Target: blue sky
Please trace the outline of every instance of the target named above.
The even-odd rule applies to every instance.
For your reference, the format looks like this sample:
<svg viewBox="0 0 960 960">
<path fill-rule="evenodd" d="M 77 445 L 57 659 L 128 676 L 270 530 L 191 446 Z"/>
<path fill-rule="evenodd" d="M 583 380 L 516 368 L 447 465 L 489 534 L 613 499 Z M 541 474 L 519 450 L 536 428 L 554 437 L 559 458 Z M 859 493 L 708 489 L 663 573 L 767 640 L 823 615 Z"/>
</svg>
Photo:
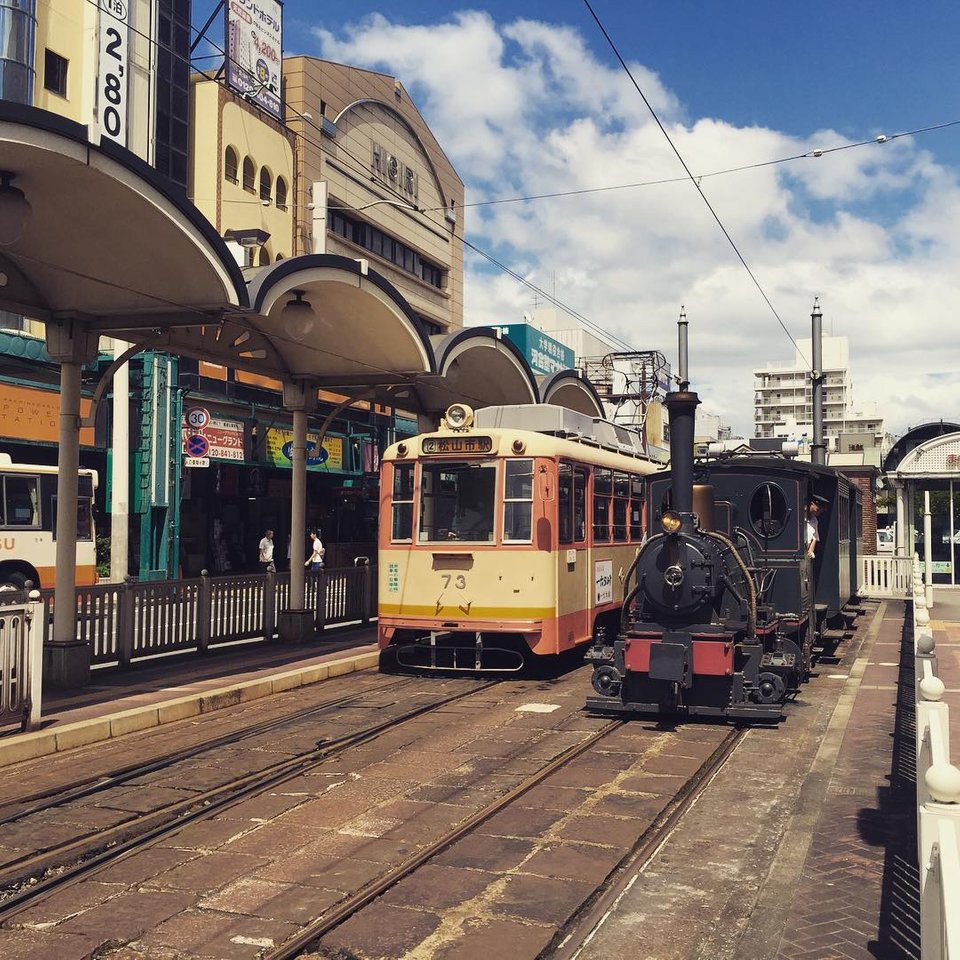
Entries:
<svg viewBox="0 0 960 960">
<path fill-rule="evenodd" d="M 805 336 L 812 297 L 820 294 L 827 322 L 850 339 L 856 397 L 865 407 L 875 401 L 896 432 L 925 418 L 960 415 L 960 339 L 951 332 L 960 308 L 960 126 L 924 136 L 702 181 L 705 190 L 795 336 Z M 616 5 L 598 0 L 595 7 L 696 174 L 960 118 L 957 76 L 960 4 L 942 2 L 695 3 L 685 0 Z M 402 79 L 466 183 L 468 200 L 676 176 L 681 170 L 582 3 L 492 3 L 457 6 L 435 3 L 324 5 L 292 0 L 285 4 L 284 52 L 313 54 L 390 72 Z M 792 349 L 690 184 L 681 184 L 576 198 L 467 210 L 467 237 L 545 288 L 585 315 L 637 345 L 672 351 L 672 323 L 683 302 L 691 319 L 692 361 L 708 406 L 746 433 L 751 427 L 753 365 L 791 358 Z M 532 301 L 530 291 L 471 256 L 467 269 L 467 322 L 515 322 Z"/>
</svg>

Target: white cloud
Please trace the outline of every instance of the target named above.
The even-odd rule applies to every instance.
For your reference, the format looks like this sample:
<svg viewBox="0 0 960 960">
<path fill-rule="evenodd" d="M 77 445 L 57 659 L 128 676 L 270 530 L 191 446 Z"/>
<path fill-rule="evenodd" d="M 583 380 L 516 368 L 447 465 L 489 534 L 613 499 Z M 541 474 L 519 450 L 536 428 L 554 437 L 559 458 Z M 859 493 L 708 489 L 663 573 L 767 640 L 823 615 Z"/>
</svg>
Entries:
<svg viewBox="0 0 960 960">
<path fill-rule="evenodd" d="M 960 251 L 960 187 L 956 171 L 941 165 L 917 143 L 903 139 L 701 180 L 703 189 L 795 337 L 808 336 L 811 299 L 820 295 L 826 321 L 849 338 L 856 399 L 863 406 L 875 401 L 894 431 L 926 418 L 960 416 L 960 346 L 953 329 L 960 291 L 956 262 Z M 617 63 L 598 59 L 577 29 L 525 19 L 499 24 L 487 14 L 469 10 L 431 27 L 398 25 L 377 14 L 336 34 L 314 30 L 325 57 L 390 71 L 402 79 L 467 184 L 468 201 L 679 177 L 684 171 Z M 642 348 L 658 348 L 674 355 L 674 321 L 683 302 L 691 322 L 691 366 L 695 383 L 712 407 L 743 432 L 752 430 L 752 367 L 792 356 L 793 349 L 689 181 L 533 202 L 479 207 L 466 210 L 467 236 L 537 284 L 552 291 L 573 308 Z M 692 171 L 697 175 L 837 145 L 848 139 L 827 128 L 799 138 L 765 127 L 739 127 L 719 117 L 690 118 L 661 78 L 638 63 L 630 65 Z M 514 321 L 533 299 L 529 290 L 469 256 L 466 294 L 468 323 Z"/>
</svg>

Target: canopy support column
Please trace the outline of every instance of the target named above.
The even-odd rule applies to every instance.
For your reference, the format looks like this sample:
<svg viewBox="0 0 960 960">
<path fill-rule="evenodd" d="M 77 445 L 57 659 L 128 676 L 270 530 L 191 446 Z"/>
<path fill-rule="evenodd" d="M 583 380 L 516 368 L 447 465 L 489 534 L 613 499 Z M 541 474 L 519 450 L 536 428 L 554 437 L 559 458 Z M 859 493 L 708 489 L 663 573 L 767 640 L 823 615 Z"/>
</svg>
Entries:
<svg viewBox="0 0 960 960">
<path fill-rule="evenodd" d="M 907 526 L 907 497 L 905 485 L 901 483 L 896 485 L 896 533 L 895 552 L 898 557 L 908 557 Z"/>
<path fill-rule="evenodd" d="M 306 520 L 306 439 L 308 414 L 316 407 L 316 389 L 306 381 L 284 382 L 283 398 L 285 407 L 293 412 L 293 438 L 291 452 L 292 477 L 290 543 L 290 579 L 289 608 L 279 613 L 278 630 L 281 642 L 300 643 L 310 640 L 314 635 L 315 611 L 306 608 L 305 556 Z"/>
<path fill-rule="evenodd" d="M 98 337 L 74 321 L 49 322 L 46 327 L 47 349 L 52 358 L 60 363 L 60 401 L 57 499 L 56 514 L 56 554 L 53 641 L 46 646 L 44 676 L 46 682 L 56 687 L 75 688 L 89 683 L 90 665 L 90 649 L 86 643 L 77 639 L 76 564 L 81 382 L 81 366 L 95 358 Z"/>
</svg>

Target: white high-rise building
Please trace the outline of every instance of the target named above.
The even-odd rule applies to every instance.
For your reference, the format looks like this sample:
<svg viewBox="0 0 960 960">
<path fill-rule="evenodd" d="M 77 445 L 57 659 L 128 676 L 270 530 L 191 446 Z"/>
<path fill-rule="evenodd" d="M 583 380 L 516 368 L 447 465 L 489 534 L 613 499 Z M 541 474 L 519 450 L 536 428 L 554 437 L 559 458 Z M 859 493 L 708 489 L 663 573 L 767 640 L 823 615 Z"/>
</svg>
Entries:
<svg viewBox="0 0 960 960">
<path fill-rule="evenodd" d="M 793 360 L 789 362 L 771 362 L 754 371 L 755 406 L 754 413 L 755 437 L 813 442 L 812 386 L 807 358 L 812 358 L 812 341 L 800 340 Z M 884 442 L 883 421 L 876 410 L 866 412 L 854 408 L 849 370 L 849 345 L 847 336 L 823 337 L 823 400 L 825 436 L 831 449 L 841 434 L 857 433 L 874 435 L 878 447 Z"/>
</svg>

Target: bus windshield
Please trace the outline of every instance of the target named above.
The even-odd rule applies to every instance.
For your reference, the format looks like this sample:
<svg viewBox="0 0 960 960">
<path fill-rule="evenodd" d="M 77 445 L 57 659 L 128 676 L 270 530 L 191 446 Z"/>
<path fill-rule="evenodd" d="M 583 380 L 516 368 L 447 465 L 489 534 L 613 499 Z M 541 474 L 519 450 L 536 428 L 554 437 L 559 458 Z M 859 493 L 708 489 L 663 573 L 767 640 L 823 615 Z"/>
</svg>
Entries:
<svg viewBox="0 0 960 960">
<path fill-rule="evenodd" d="M 421 481 L 419 542 L 437 542 L 455 540 L 477 542 L 492 542 L 494 538 L 494 513 L 496 478 L 496 463 L 445 462 L 441 463 L 423 463 L 421 467 Z"/>
</svg>

